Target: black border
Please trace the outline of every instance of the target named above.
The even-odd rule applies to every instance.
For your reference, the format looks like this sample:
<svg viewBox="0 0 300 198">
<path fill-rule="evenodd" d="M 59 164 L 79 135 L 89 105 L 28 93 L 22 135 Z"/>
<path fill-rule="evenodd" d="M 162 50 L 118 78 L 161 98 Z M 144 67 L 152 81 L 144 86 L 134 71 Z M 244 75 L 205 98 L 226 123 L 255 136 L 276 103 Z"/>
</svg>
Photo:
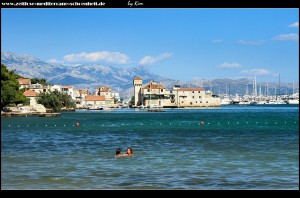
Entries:
<svg viewBox="0 0 300 198">
<path fill-rule="evenodd" d="M 37 1 L 31 1 L 21 0 L 17 1 L 5 0 L 1 0 L 1 8 L 132 8 L 130 9 L 139 8 L 299 8 L 300 1 L 296 0 L 175 0 L 177 1 L 171 0 L 91 0 L 87 1 L 77 0 L 65 0 L 57 2 L 53 0 Z M 66 3 L 66 5 L 54 5 L 51 3 Z M 45 3 L 48 2 L 47 5 L 38 5 L 35 3 Z M 88 1 L 90 5 L 84 4 L 80 3 L 88 3 Z M 74 5 L 76 2 L 76 6 Z"/>
</svg>

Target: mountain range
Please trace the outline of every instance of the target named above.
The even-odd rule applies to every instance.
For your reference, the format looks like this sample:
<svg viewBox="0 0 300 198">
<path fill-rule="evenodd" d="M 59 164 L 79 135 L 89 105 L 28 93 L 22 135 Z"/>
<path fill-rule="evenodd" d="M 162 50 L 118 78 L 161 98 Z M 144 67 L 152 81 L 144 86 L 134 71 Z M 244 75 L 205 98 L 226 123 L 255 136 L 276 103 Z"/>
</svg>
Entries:
<svg viewBox="0 0 300 198">
<path fill-rule="evenodd" d="M 204 79 L 198 80 L 194 80 L 187 82 L 165 78 L 150 72 L 148 68 L 144 66 L 138 66 L 130 68 L 126 68 L 118 66 L 112 66 L 96 64 L 83 64 L 73 65 L 51 64 L 41 60 L 31 55 L 21 55 L 11 52 L 1 52 L 1 64 L 4 64 L 10 70 L 15 70 L 16 73 L 24 77 L 31 78 L 45 78 L 47 82 L 52 84 L 71 85 L 78 89 L 88 89 L 93 92 L 95 88 L 103 86 L 109 86 L 114 91 L 119 92 L 121 97 L 126 98 L 133 96 L 133 80 L 135 76 L 140 76 L 143 80 L 143 85 L 151 81 L 160 82 L 168 89 L 172 89 L 173 85 L 179 85 L 182 87 L 203 87 L 210 90 L 217 94 L 221 93 L 240 94 L 245 94 L 246 87 L 248 84 L 248 93 L 251 94 L 253 89 L 252 84 L 254 80 L 246 78 L 236 79 L 220 79 L 208 80 Z M 281 89 L 291 92 L 291 85 L 281 84 Z M 279 84 L 273 83 L 269 83 L 269 87 L 275 87 Z M 261 83 L 263 87 L 262 86 L 263 91 L 265 84 Z"/>
</svg>

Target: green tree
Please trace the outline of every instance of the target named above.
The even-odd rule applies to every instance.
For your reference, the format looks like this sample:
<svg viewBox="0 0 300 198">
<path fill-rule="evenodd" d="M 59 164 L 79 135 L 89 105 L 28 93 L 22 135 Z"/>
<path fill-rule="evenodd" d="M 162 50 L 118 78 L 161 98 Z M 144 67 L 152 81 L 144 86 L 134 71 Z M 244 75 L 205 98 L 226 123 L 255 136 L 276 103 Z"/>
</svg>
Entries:
<svg viewBox="0 0 300 198">
<path fill-rule="evenodd" d="M 62 106 L 68 108 L 74 108 L 76 107 L 76 103 L 75 102 L 71 97 L 71 96 L 66 93 L 64 93 L 56 92 L 57 95 L 62 103 Z"/>
<path fill-rule="evenodd" d="M 30 100 L 23 95 L 24 90 L 19 90 L 19 83 L 17 80 L 17 78 L 22 77 L 16 74 L 15 75 L 15 70 L 11 70 L 10 72 L 4 64 L 1 64 L 1 109 L 2 109 L 7 105 L 13 103 L 18 104 L 22 103 L 26 105 L 27 103 L 28 105 Z"/>
<path fill-rule="evenodd" d="M 23 94 L 25 90 L 23 89 L 19 90 L 17 90 L 16 93 L 15 97 L 12 101 L 13 103 L 18 104 L 29 105 L 30 103 L 30 99 L 24 96 Z"/>
<path fill-rule="evenodd" d="M 114 101 L 114 104 L 117 104 L 118 100 L 116 97 L 113 97 Z"/>
<path fill-rule="evenodd" d="M 45 93 L 40 93 L 37 98 L 37 103 L 41 104 L 47 108 L 53 109 L 53 111 L 57 112 L 61 110 L 62 106 L 62 102 L 60 101 L 58 96 L 54 93 L 56 92 L 43 92 Z"/>
<path fill-rule="evenodd" d="M 40 78 L 32 78 L 31 81 L 32 84 L 34 84 L 38 83 L 46 86 L 47 85 L 52 85 L 48 83 L 47 82 L 45 78 L 38 79 Z"/>
<path fill-rule="evenodd" d="M 71 108 L 75 108 L 76 106 L 75 102 L 71 97 L 71 96 L 66 93 L 63 93 L 56 91 L 52 92 L 45 92 L 38 95 L 37 99 L 37 103 L 44 105 L 47 108 L 53 109 L 53 111 L 57 112 L 61 110 L 63 108 L 61 107 Z"/>
<path fill-rule="evenodd" d="M 129 102 L 129 106 L 131 106 L 135 104 L 135 96 L 132 96 L 131 100 Z"/>
</svg>

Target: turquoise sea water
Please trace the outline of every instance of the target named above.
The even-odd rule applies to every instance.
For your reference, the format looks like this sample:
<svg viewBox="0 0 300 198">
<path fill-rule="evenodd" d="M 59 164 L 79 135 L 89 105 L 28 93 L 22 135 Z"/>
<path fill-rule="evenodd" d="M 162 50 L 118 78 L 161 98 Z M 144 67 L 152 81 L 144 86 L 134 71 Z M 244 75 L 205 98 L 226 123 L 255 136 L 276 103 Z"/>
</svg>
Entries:
<svg viewBox="0 0 300 198">
<path fill-rule="evenodd" d="M 83 110 L 63 113 L 61 117 L 46 118 L 34 116 L 28 117 L 1 117 L 1 189 L 8 189 L 299 189 L 299 106 L 283 105 L 285 106 L 228 106 L 219 108 L 203 109 L 166 109 L 166 112 L 145 112 L 144 110 L 122 109 L 106 111 L 87 111 Z M 114 158 L 115 150 L 120 147 L 124 153 L 129 146 L 133 148 L 135 155 L 131 157 Z M 76 126 L 77 121 L 81 126 Z"/>
</svg>

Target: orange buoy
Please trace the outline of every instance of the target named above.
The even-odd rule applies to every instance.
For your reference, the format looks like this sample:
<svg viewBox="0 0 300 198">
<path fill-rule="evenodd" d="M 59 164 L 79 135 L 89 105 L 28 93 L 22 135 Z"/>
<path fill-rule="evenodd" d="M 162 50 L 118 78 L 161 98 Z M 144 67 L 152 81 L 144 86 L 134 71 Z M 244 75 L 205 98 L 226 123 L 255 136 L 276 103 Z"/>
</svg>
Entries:
<svg viewBox="0 0 300 198">
<path fill-rule="evenodd" d="M 76 126 L 79 126 L 80 125 L 79 122 L 76 122 Z"/>
<path fill-rule="evenodd" d="M 199 123 L 202 125 L 205 123 L 202 121 Z"/>
</svg>

